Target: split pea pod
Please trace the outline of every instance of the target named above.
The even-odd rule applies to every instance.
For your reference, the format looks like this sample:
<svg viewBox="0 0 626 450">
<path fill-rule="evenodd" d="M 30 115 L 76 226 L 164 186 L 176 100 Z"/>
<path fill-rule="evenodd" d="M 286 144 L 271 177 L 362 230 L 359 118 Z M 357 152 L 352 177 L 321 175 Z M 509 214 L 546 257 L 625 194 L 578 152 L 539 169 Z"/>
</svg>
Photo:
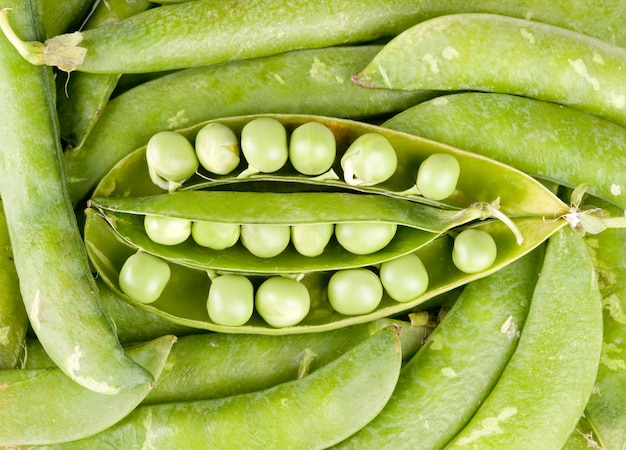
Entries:
<svg viewBox="0 0 626 450">
<path fill-rule="evenodd" d="M 57 78 L 57 109 L 59 120 L 61 136 L 68 146 L 75 147 L 81 144 L 99 117 L 116 85 L 121 74 L 93 74 L 75 73 L 70 76 L 58 73 Z M 108 0 L 106 1 L 98 1 L 83 28 L 88 29 L 116 22 L 148 9 L 152 4 L 146 0 Z"/>
<path fill-rule="evenodd" d="M 602 345 L 602 307 L 597 278 L 590 255 L 582 237 L 569 227 L 562 229 L 549 240 L 541 273 L 533 294 L 529 312 L 516 350 L 494 388 L 467 425 L 454 438 L 447 448 L 528 448 L 561 449 L 581 417 L 594 387 Z"/>
<path fill-rule="evenodd" d="M 26 333 L 28 328 L 28 319 L 21 296 L 18 277 L 16 271 L 2 202 L 0 199 L 0 285 L 2 289 L 0 293 L 0 370 L 16 368 L 25 350 L 24 346 Z"/>
<path fill-rule="evenodd" d="M 337 358 L 304 378 L 283 383 L 265 390 L 218 399 L 140 406 L 114 426 L 90 438 L 49 448 L 98 448 L 104 445 L 134 449 L 150 447 L 159 448 L 265 448 L 269 445 L 280 449 L 323 449 L 335 444 L 365 425 L 380 411 L 391 395 L 397 381 L 401 365 L 400 339 L 396 329 L 388 326 Z"/>
<path fill-rule="evenodd" d="M 442 142 L 501 161 L 534 176 L 573 188 L 584 183 L 589 185 L 588 192 L 626 209 L 626 129 L 609 121 L 565 106 L 513 95 L 489 93 L 459 93 L 442 96 L 407 109 L 385 122 L 383 126 Z"/>
<path fill-rule="evenodd" d="M 297 51 L 279 55 L 179 71 L 140 85 L 109 101 L 88 137 L 82 145 L 65 153 L 64 160 L 70 197 L 75 205 L 86 197 L 100 179 L 123 157 L 147 143 L 148 139 L 157 132 L 182 128 L 211 119 L 246 114 L 269 113 L 297 113 L 359 118 L 386 114 L 403 110 L 427 98 L 431 98 L 433 93 L 398 92 L 362 89 L 349 82 L 350 75 L 359 70 L 380 50 L 381 46 L 354 46 Z"/>
<path fill-rule="evenodd" d="M 337 446 L 341 449 L 392 448 L 398 445 L 397 439 L 401 437 L 403 446 L 407 448 L 430 450 L 441 449 L 460 431 L 492 389 L 516 348 L 524 324 L 544 250 L 540 248 L 490 276 L 469 283 L 428 339 L 426 343 L 402 370 L 398 383 L 390 400 L 378 416 L 361 430 Z"/>
<path fill-rule="evenodd" d="M 5 39 L 0 38 L 0 47 L 3 63 L 0 70 L 2 112 L 0 148 L 3 154 L 0 160 L 0 189 L 23 300 L 32 328 L 56 364 L 77 383 L 99 392 L 112 394 L 137 385 L 150 383 L 151 375 L 125 355 L 117 339 L 111 322 L 101 306 L 85 249 L 65 187 L 61 161 L 61 151 L 54 111 L 53 75 L 51 71 L 26 64 Z M 31 9 L 27 2 L 7 2 L 12 8 L 16 27 L 32 37 L 37 35 L 31 24 L 39 19 L 39 11 Z"/>
<path fill-rule="evenodd" d="M 556 26 L 494 14 L 454 14 L 423 22 L 405 31 L 391 41 L 354 79 L 358 84 L 371 87 L 406 90 L 436 89 L 443 90 L 472 90 L 514 94 L 562 104 L 610 120 L 622 126 L 626 125 L 626 76 L 626 49 L 592 37 Z"/>
<path fill-rule="evenodd" d="M 143 400 L 150 390 L 150 386 L 146 384 L 138 385 L 116 395 L 101 394 L 85 388 L 76 383 L 57 368 L 52 368 L 31 370 L 17 369 L 0 371 L 0 417 L 3 425 L 0 431 L 0 445 L 31 445 L 50 444 L 80 439 L 99 432 L 116 423 L 127 415 Z M 128 350 L 129 356 L 151 372 L 156 380 L 164 368 L 171 349 L 176 339 L 174 336 L 164 336 L 155 340 Z"/>
</svg>

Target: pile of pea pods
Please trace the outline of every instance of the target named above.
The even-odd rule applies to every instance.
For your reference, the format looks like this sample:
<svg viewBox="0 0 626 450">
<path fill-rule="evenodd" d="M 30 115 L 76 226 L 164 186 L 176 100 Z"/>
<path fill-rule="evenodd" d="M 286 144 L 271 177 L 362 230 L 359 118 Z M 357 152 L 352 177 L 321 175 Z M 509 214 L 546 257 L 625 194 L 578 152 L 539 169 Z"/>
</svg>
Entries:
<svg viewBox="0 0 626 450">
<path fill-rule="evenodd" d="M 617 0 L 495 1 L 231 0 L 0 0 L 0 447 L 8 449 L 504 449 L 626 449 L 626 113 L 626 3 Z"/>
</svg>

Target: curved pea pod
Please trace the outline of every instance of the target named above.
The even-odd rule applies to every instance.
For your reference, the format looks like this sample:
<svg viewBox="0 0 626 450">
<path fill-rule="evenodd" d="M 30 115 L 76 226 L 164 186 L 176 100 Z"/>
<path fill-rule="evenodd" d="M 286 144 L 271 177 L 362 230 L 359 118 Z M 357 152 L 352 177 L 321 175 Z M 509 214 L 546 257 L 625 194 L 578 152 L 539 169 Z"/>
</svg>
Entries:
<svg viewBox="0 0 626 450">
<path fill-rule="evenodd" d="M 137 306 L 159 314 L 174 322 L 187 326 L 217 331 L 236 333 L 282 334 L 331 330 L 384 317 L 389 317 L 409 311 L 419 305 L 427 306 L 427 301 L 460 286 L 501 269 L 538 246 L 556 231 L 567 224 L 566 219 L 546 220 L 542 218 L 513 218 L 512 222 L 524 239 L 520 245 L 508 225 L 495 219 L 472 225 L 487 232 L 494 238 L 498 249 L 495 262 L 487 269 L 478 273 L 468 274 L 456 269 L 452 260 L 453 236 L 444 234 L 415 252 L 426 266 L 429 279 L 428 289 L 420 296 L 410 301 L 399 303 L 385 295 L 379 305 L 370 313 L 354 316 L 345 316 L 334 311 L 329 304 L 325 290 L 332 272 L 318 271 L 305 273 L 301 280 L 309 290 L 311 305 L 309 313 L 298 325 L 281 328 L 270 327 L 255 313 L 244 326 L 229 326 L 219 325 L 210 320 L 206 308 L 206 294 L 210 286 L 210 280 L 205 271 L 170 262 L 171 279 L 160 297 L 152 304 L 137 303 L 121 292 L 118 281 L 120 269 L 128 257 L 136 253 L 137 249 L 129 245 L 114 232 L 107 221 L 93 209 L 88 209 L 85 231 L 85 241 L 93 264 L 99 275 L 120 297 Z"/>
<path fill-rule="evenodd" d="M 49 448 L 98 448 L 104 445 L 134 449 L 145 448 L 149 445 L 159 448 L 259 448 L 269 445 L 284 449 L 322 449 L 333 445 L 362 427 L 376 416 L 390 397 L 396 384 L 401 365 L 401 352 L 398 331 L 392 326 L 380 331 L 313 373 L 300 379 L 286 382 L 265 390 L 218 399 L 171 403 L 138 407 L 122 421 L 105 431 L 88 439 L 55 446 Z"/>
<path fill-rule="evenodd" d="M 340 173 L 339 160 L 351 143 L 359 137 L 369 133 L 379 134 L 386 138 L 394 148 L 397 155 L 397 170 L 391 178 L 375 186 L 351 186 L 343 181 L 324 177 L 308 177 L 300 174 L 288 165 L 273 174 L 262 174 L 239 178 L 240 171 L 224 176 L 202 173 L 189 179 L 184 186 L 188 189 L 226 189 L 226 185 L 236 185 L 258 181 L 285 181 L 295 190 L 298 183 L 316 186 L 350 189 L 357 192 L 389 195 L 446 208 L 466 208 L 475 203 L 496 203 L 500 211 L 507 216 L 543 216 L 553 218 L 567 211 L 567 206 L 540 183 L 522 172 L 497 161 L 444 144 L 405 133 L 359 121 L 314 115 L 292 114 L 265 114 L 224 118 L 196 124 L 176 131 L 193 142 L 197 133 L 209 123 L 216 122 L 226 125 L 239 135 L 243 127 L 252 120 L 263 117 L 271 117 L 283 124 L 289 133 L 302 124 L 313 121 L 323 124 L 334 133 L 337 144 L 337 158 L 334 168 Z M 145 158 L 145 147 L 141 147 L 120 161 L 102 178 L 92 196 L 98 197 L 121 196 L 147 196 L 166 192 L 153 184 L 150 180 Z M 460 173 L 456 188 L 451 196 L 440 202 L 426 199 L 422 196 L 412 195 L 411 189 L 416 185 L 416 177 L 420 164 L 427 158 L 437 152 L 452 155 L 459 163 Z M 246 170 L 243 160 L 241 170 Z"/>
<path fill-rule="evenodd" d="M 469 283 L 441 322 L 429 337 L 426 343 L 402 370 L 395 391 L 386 406 L 376 418 L 362 429 L 336 447 L 342 449 L 381 448 L 393 448 L 398 445 L 397 440 L 401 438 L 404 447 L 418 449 L 441 449 L 461 430 L 491 391 L 516 348 L 520 333 L 523 328 L 538 274 L 537 268 L 541 263 L 543 249 L 538 249 L 490 276 Z"/>
<path fill-rule="evenodd" d="M 533 176 L 573 188 L 584 183 L 589 185 L 588 192 L 626 209 L 626 129 L 607 120 L 564 106 L 520 96 L 492 93 L 471 93 L 467 92 L 442 96 L 407 109 L 385 122 L 382 126 L 418 135 L 486 156 L 517 168 Z"/>
<path fill-rule="evenodd" d="M 582 237 L 570 228 L 563 228 L 549 240 L 542 269 L 533 294 L 529 312 L 516 350 L 494 388 L 467 425 L 456 435 L 447 448 L 528 448 L 561 449 L 576 426 L 592 393 L 599 365 L 602 343 L 602 306 L 598 282 L 591 258 Z"/>
<path fill-rule="evenodd" d="M 0 445 L 31 445 L 50 444 L 83 438 L 102 431 L 121 420 L 134 409 L 143 400 L 150 390 L 150 385 L 145 384 L 134 387 L 115 395 L 100 394 L 82 387 L 65 375 L 57 368 L 27 370 L 19 369 L 0 371 L 0 416 L 3 425 L 0 430 Z M 164 336 L 155 340 L 128 350 L 129 356 L 148 370 L 157 378 L 165 366 L 167 358 L 176 338 L 172 336 Z"/>
<path fill-rule="evenodd" d="M 405 31 L 391 41 L 353 80 L 362 86 L 406 90 L 436 89 L 443 90 L 472 90 L 516 94 L 566 105 L 604 118 L 624 126 L 626 122 L 625 106 L 626 102 L 625 92 L 626 48 L 563 28 L 534 21 L 492 14 L 468 14 L 443 16 L 423 22 Z"/>
<path fill-rule="evenodd" d="M 13 259 L 11 246 L 2 202 L 0 199 L 0 284 L 1 288 L 0 293 L 0 370 L 16 368 L 20 359 L 24 352 L 24 345 L 29 323 L 22 299 L 19 287 L 19 281 Z"/>
<path fill-rule="evenodd" d="M 203 270 L 256 273 L 301 273 L 323 270 L 334 270 L 378 264 L 395 257 L 410 253 L 427 244 L 444 232 L 481 217 L 481 209 L 477 207 L 462 211 L 437 209 L 417 202 L 408 202 L 392 197 L 339 192 L 296 192 L 180 191 L 175 193 L 144 197 L 111 197 L 93 198 L 89 204 L 102 215 L 120 237 L 130 245 L 175 263 Z M 346 250 L 333 239 L 319 257 L 303 256 L 291 247 L 271 259 L 254 256 L 242 244 L 221 250 L 214 250 L 199 245 L 191 238 L 178 245 L 164 245 L 153 242 L 143 228 L 145 215 L 200 221 L 241 224 L 287 225 L 317 223 L 371 223 L 374 216 L 377 222 L 397 225 L 398 229 L 390 243 L 384 249 L 362 256 Z M 88 215 L 87 221 L 94 216 Z"/>
<path fill-rule="evenodd" d="M 397 92 L 385 90 L 365 90 L 349 82 L 350 75 L 365 65 L 382 47 L 374 45 L 303 50 L 272 56 L 178 71 L 138 86 L 109 101 L 84 143 L 64 154 L 68 188 L 74 206 L 86 197 L 96 184 L 120 159 L 145 144 L 152 135 L 160 131 L 177 129 L 215 118 L 269 112 L 318 114 L 353 118 L 377 116 L 400 111 L 434 95 L 432 92 Z"/>
</svg>

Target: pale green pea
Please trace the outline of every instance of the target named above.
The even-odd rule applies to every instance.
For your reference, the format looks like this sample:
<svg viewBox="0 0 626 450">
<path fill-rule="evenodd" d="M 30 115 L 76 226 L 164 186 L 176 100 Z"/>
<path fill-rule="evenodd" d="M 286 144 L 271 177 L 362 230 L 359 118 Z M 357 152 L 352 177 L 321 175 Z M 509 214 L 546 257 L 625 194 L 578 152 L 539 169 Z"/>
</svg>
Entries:
<svg viewBox="0 0 626 450">
<path fill-rule="evenodd" d="M 191 233 L 191 221 L 187 219 L 169 217 L 152 215 L 146 215 L 144 219 L 144 227 L 147 234 L 152 241 L 164 245 L 177 245 L 187 240 Z"/>
<path fill-rule="evenodd" d="M 279 276 L 275 276 L 264 281 L 259 287 L 255 296 L 255 304 L 257 311 L 266 322 L 270 325 L 278 328 L 291 326 L 295 325 L 305 318 L 309 311 L 310 307 L 310 296 L 306 287 L 301 283 L 293 279 Z"/>
<path fill-rule="evenodd" d="M 214 122 L 208 124 L 201 129 L 196 136 L 195 143 L 195 150 L 200 163 L 207 171 L 220 175 L 225 175 L 231 172 L 239 165 L 240 159 L 240 150 L 239 141 L 235 133 L 228 126 Z"/>
<path fill-rule="evenodd" d="M 341 270 L 334 273 L 331 277 L 328 284 L 328 298 L 333 309 L 342 314 L 349 315 L 356 315 L 368 313 L 372 311 L 378 306 L 382 299 L 383 293 L 383 287 L 378 276 L 370 270 L 363 268 Z"/>
<path fill-rule="evenodd" d="M 452 257 L 453 262 L 458 269 L 466 273 L 477 273 L 490 267 L 495 261 L 497 254 L 497 246 L 492 236 L 488 233 L 482 230 L 472 229 L 466 229 L 457 235 L 454 241 Z"/>
<path fill-rule="evenodd" d="M 321 255 L 329 242 L 334 232 L 334 225 L 330 223 L 313 223 L 311 224 L 299 224 L 291 226 L 291 240 L 296 250 L 299 253 L 305 256 L 313 257 Z"/>
<path fill-rule="evenodd" d="M 241 150 L 244 155 L 251 170 L 264 173 L 272 173 L 282 168 L 288 159 L 288 147 L 286 130 L 280 122 L 272 118 L 258 118 L 252 120 L 245 125 L 241 132 Z"/>
<path fill-rule="evenodd" d="M 335 235 L 340 245 L 349 252 L 362 255 L 373 253 L 382 249 L 388 245 L 395 235 L 397 229 L 397 225 L 392 223 L 360 223 L 352 222 L 350 223 L 340 223 L 335 226 Z"/>
<path fill-rule="evenodd" d="M 172 131 L 162 131 L 155 134 L 149 139 L 146 149 L 146 158 L 150 176 L 153 182 L 160 187 L 171 191 L 177 189 L 182 183 L 193 175 L 199 167 L 199 163 L 193 146 L 184 136 Z"/>
<path fill-rule="evenodd" d="M 332 166 L 336 157 L 336 143 L 335 136 L 329 128 L 318 122 L 308 122 L 296 128 L 292 133 L 290 138 L 289 153 L 289 159 L 294 168 L 299 172 L 306 175 L 319 175 L 329 170 Z"/>
<path fill-rule="evenodd" d="M 231 247 L 238 242 L 240 235 L 240 227 L 238 224 L 204 221 L 194 221 L 191 226 L 191 233 L 192 237 L 196 243 L 202 246 L 216 250 L 222 250 Z"/>
<path fill-rule="evenodd" d="M 422 162 L 418 170 L 416 184 L 417 188 L 421 195 L 429 199 L 436 200 L 443 200 L 451 195 L 455 191 L 460 173 L 460 166 L 456 158 L 452 155 L 444 153 L 437 153 L 430 156 Z"/>
<path fill-rule="evenodd" d="M 341 160 L 341 165 L 346 183 L 353 185 L 362 185 L 366 186 L 378 184 L 383 182 L 390 178 L 395 172 L 397 167 L 397 156 L 394 148 L 387 138 L 377 133 L 367 133 L 358 137 L 349 147 L 346 151 Z"/>
<path fill-rule="evenodd" d="M 123 292 L 135 301 L 142 303 L 152 303 L 158 299 L 169 281 L 171 274 L 170 268 L 166 261 L 153 255 L 140 251 L 130 256 L 125 262 L 120 271 L 119 280 L 120 287 Z"/>
<path fill-rule="evenodd" d="M 242 275 L 234 274 L 226 274 L 212 279 L 207 302 L 207 308 L 210 319 L 216 323 L 228 326 L 240 326 L 245 324 L 251 317 L 254 309 L 254 289 L 252 284 L 249 279 Z"/>
<path fill-rule="evenodd" d="M 379 275 L 383 286 L 388 295 L 395 300 L 399 302 L 404 302 L 412 300 L 418 297 L 426 291 L 429 280 L 428 273 L 421 259 L 415 253 L 411 253 L 382 263 L 379 270 Z"/>
<path fill-rule="evenodd" d="M 240 238 L 244 247 L 254 255 L 263 258 L 269 258 L 281 254 L 289 244 L 291 235 L 290 226 L 286 225 L 264 224 L 241 224 Z"/>
</svg>

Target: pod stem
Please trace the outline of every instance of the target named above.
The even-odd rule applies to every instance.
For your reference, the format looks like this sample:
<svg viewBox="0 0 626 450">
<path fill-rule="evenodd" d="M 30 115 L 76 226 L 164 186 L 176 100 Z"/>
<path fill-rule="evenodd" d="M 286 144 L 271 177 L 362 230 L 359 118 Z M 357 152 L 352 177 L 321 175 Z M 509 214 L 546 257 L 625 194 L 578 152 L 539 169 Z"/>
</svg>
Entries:
<svg viewBox="0 0 626 450">
<path fill-rule="evenodd" d="M 491 203 L 481 203 L 482 209 L 485 215 L 484 218 L 489 218 L 491 217 L 499 220 L 505 224 L 514 234 L 518 245 L 522 244 L 524 239 L 522 233 L 512 220 L 502 212 L 499 208 L 499 198 Z"/>
<path fill-rule="evenodd" d="M 84 61 L 87 49 L 77 46 L 83 39 L 83 32 L 77 32 L 59 35 L 49 39 L 43 43 L 38 41 L 24 41 L 17 35 L 11 26 L 8 17 L 8 12 L 12 8 L 4 8 L 0 10 L 0 28 L 5 36 L 23 58 L 32 64 L 54 66 L 65 72 L 71 72 Z"/>
</svg>

